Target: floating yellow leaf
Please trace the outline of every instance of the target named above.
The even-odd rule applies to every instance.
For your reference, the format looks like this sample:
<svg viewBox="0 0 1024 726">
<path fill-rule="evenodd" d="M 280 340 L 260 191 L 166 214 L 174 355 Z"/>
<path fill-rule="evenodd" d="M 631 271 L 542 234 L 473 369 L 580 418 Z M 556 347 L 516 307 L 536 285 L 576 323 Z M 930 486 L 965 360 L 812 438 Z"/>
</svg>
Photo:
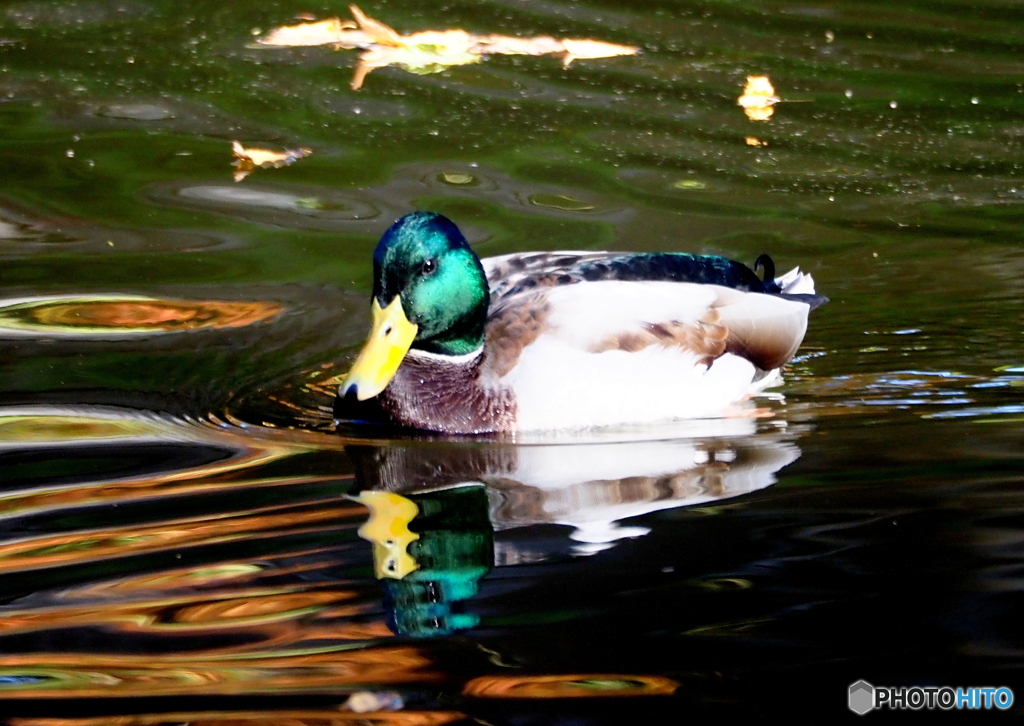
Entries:
<svg viewBox="0 0 1024 726">
<path fill-rule="evenodd" d="M 737 101 L 749 119 L 755 121 L 766 121 L 771 118 L 774 112 L 773 106 L 781 100 L 779 97 L 775 96 L 775 90 L 768 76 L 748 76 L 744 91 Z"/>
<path fill-rule="evenodd" d="M 764 141 L 752 136 L 747 136 L 749 137 L 745 137 L 745 143 L 749 146 L 759 147 L 760 146 L 767 146 L 769 142 Z"/>
<path fill-rule="evenodd" d="M 290 26 L 283 26 L 273 30 L 266 36 L 257 40 L 258 44 L 273 46 L 312 46 L 330 44 L 344 48 L 354 48 L 363 46 L 372 41 L 363 30 L 357 29 L 357 25 L 349 21 L 343 21 L 338 18 L 332 18 L 323 21 L 303 23 Z"/>
<path fill-rule="evenodd" d="M 549 36 L 539 36 L 531 38 L 522 38 L 498 35 L 477 36 L 474 52 L 482 54 L 531 55 L 557 55 L 565 53 L 564 42 Z"/>
<path fill-rule="evenodd" d="M 366 16 L 356 5 L 350 5 L 349 7 L 360 29 L 370 38 L 372 42 L 384 45 L 398 46 L 402 45 L 402 36 L 389 26 L 381 22 Z"/>
<path fill-rule="evenodd" d="M 586 39 L 564 39 L 562 43 L 566 52 L 563 61 L 564 66 L 568 66 L 574 59 L 593 59 L 635 54 L 639 51 L 636 47 L 620 45 L 605 42 Z"/>
<path fill-rule="evenodd" d="M 460 30 L 439 32 L 429 31 L 402 38 L 406 42 L 397 46 L 376 44 L 362 53 L 351 83 L 351 89 L 359 90 L 367 74 L 374 69 L 394 65 L 400 67 L 409 72 L 422 75 L 441 71 L 450 66 L 473 64 L 483 60 L 480 55 L 471 51 L 474 45 L 473 37 Z"/>
<path fill-rule="evenodd" d="M 363 48 L 351 85 L 354 91 L 361 87 L 367 74 L 376 68 L 394 65 L 413 73 L 422 74 L 438 72 L 448 67 L 476 63 L 491 54 L 524 55 L 553 55 L 561 57 L 566 67 L 575 59 L 590 59 L 637 54 L 638 48 L 587 39 L 558 39 L 547 36 L 520 38 L 498 35 L 475 35 L 459 29 L 443 31 L 425 31 L 403 36 L 389 26 L 364 14 L 356 5 L 349 7 L 357 25 L 337 18 L 278 28 L 256 41 L 262 46 L 332 45 L 336 48 Z"/>
<path fill-rule="evenodd" d="M 293 149 L 280 152 L 256 148 L 244 148 L 239 141 L 232 141 L 232 148 L 236 159 L 234 163 L 236 170 L 234 176 L 234 181 L 239 182 L 247 176 L 257 167 L 279 167 L 290 164 L 312 153 L 308 148 Z"/>
</svg>

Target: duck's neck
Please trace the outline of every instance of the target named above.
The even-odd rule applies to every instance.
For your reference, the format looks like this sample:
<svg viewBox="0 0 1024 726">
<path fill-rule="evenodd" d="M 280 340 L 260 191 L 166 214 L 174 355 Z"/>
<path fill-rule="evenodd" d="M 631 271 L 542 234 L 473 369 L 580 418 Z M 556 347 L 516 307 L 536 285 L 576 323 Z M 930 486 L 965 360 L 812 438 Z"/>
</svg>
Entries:
<svg viewBox="0 0 1024 726">
<path fill-rule="evenodd" d="M 464 353 L 450 352 L 437 352 L 414 347 L 410 349 L 403 364 L 412 363 L 414 368 L 416 362 L 409 359 L 418 359 L 424 362 L 434 362 L 438 364 L 458 367 L 473 366 L 474 372 L 478 372 L 479 366 L 476 362 L 483 352 L 483 343 Z"/>
<path fill-rule="evenodd" d="M 378 398 L 383 412 L 398 425 L 448 433 L 477 433 L 510 431 L 514 428 L 516 412 L 514 399 L 510 392 L 482 385 L 480 373 L 484 357 L 482 347 L 467 354 L 456 356 L 443 355 L 411 349 L 395 376 Z"/>
</svg>

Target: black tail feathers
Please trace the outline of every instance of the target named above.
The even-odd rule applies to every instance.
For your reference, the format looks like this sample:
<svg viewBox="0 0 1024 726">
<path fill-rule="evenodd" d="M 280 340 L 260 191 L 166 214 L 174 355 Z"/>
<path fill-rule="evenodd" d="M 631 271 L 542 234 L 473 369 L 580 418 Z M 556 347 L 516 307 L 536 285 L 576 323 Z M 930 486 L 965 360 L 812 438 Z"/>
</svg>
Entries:
<svg viewBox="0 0 1024 726">
<path fill-rule="evenodd" d="M 755 261 L 753 269 L 756 274 L 759 268 L 763 270 L 763 277 L 762 281 L 765 291 L 777 293 L 781 292 L 781 288 L 775 281 L 776 270 L 774 260 L 767 254 L 761 254 Z"/>
</svg>

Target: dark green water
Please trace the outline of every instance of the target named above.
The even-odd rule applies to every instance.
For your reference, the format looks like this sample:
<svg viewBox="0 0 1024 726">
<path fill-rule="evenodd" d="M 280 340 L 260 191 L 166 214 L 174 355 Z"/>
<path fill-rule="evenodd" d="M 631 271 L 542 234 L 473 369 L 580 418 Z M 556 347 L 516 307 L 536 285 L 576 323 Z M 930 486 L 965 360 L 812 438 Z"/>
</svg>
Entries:
<svg viewBox="0 0 1024 726">
<path fill-rule="evenodd" d="M 639 46 L 640 55 L 562 62 L 553 57 L 499 56 L 427 76 L 380 68 L 350 90 L 358 50 L 255 47 L 255 38 L 298 17 L 349 17 L 344 3 L 88 1 L 0 3 L 0 718 L 20 726 L 298 724 L 604 724 L 757 713 L 847 715 L 847 687 L 856 680 L 896 686 L 1009 686 L 1023 698 L 1024 635 L 1019 623 L 1024 565 L 1024 302 L 1024 16 L 1017 2 L 577 2 L 380 2 L 362 9 L 405 33 L 428 29 L 595 39 Z M 748 263 L 768 251 L 783 271 L 800 264 L 832 302 L 814 313 L 802 350 L 764 406 L 772 416 L 528 444 L 360 440 L 334 430 L 331 395 L 367 330 L 372 246 L 389 223 L 414 208 L 443 212 L 457 222 L 482 256 L 532 249 L 676 250 L 722 254 Z M 356 534 L 369 510 L 350 497 L 367 488 L 404 494 L 378 507 L 393 525 L 399 501 L 416 505 L 405 531 L 418 569 L 403 579 L 376 579 L 372 544 Z M 313 152 L 298 162 L 233 181 L 231 143 Z M 748 75 L 769 75 L 781 100 L 769 121 L 749 121 L 737 103 Z"/>
</svg>

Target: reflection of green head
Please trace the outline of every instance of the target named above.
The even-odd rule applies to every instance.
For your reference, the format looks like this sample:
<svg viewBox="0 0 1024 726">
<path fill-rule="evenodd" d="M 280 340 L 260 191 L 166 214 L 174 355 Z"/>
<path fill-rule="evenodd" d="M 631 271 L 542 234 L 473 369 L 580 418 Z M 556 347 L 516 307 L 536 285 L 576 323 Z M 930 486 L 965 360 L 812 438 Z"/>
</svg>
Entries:
<svg viewBox="0 0 1024 726">
<path fill-rule="evenodd" d="M 398 634 L 420 637 L 448 634 L 475 626 L 480 619 L 475 614 L 463 612 L 460 603 L 473 597 L 478 592 L 478 581 L 493 567 L 493 533 L 488 513 L 489 507 L 484 487 L 480 485 L 466 485 L 461 487 L 408 496 L 416 503 L 420 513 L 410 524 L 409 529 L 419 534 L 419 539 L 410 544 L 408 551 L 419 567 L 401 579 L 384 579 L 389 601 L 388 608 L 393 628 Z"/>
</svg>

